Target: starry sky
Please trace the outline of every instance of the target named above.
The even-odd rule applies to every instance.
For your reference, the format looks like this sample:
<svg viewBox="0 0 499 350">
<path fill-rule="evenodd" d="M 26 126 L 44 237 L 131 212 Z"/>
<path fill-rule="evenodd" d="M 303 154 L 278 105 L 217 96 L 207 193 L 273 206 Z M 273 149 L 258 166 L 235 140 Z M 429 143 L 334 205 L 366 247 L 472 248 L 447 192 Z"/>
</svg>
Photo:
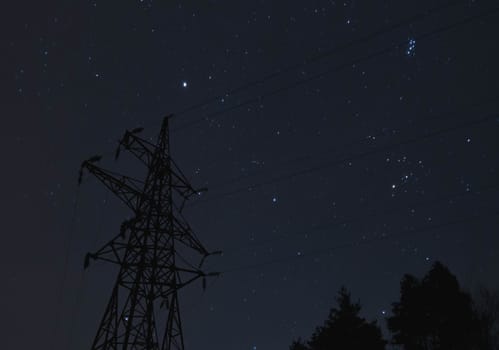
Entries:
<svg viewBox="0 0 499 350">
<path fill-rule="evenodd" d="M 141 173 L 132 159 L 115 162 L 112 155 L 125 128 L 144 127 L 144 137 L 157 137 L 163 116 L 174 113 L 171 123 L 172 156 L 195 187 L 207 187 L 209 191 L 187 203 L 184 214 L 208 250 L 223 250 L 225 254 L 207 259 L 206 270 L 223 272 L 219 278 L 211 278 L 204 294 L 199 282 L 186 287 L 180 294 L 186 349 L 256 350 L 285 349 L 295 337 L 307 337 L 325 318 L 339 288 L 344 284 L 363 305 L 363 316 L 383 322 L 398 294 L 399 280 L 405 272 L 422 276 L 437 259 L 448 265 L 468 291 L 484 285 L 497 289 L 498 252 L 499 92 L 499 10 L 497 1 L 369 1 L 349 0 L 277 1 L 179 0 L 101 1 L 20 1 L 2 6 L 2 57 L 3 191 L 1 199 L 3 230 L 0 252 L 2 349 L 89 349 L 116 276 L 116 268 L 99 262 L 83 272 L 83 257 L 113 237 L 130 211 L 94 179 L 87 177 L 79 188 L 76 177 L 82 160 L 96 154 L 103 154 L 102 166 L 128 173 Z"/>
</svg>

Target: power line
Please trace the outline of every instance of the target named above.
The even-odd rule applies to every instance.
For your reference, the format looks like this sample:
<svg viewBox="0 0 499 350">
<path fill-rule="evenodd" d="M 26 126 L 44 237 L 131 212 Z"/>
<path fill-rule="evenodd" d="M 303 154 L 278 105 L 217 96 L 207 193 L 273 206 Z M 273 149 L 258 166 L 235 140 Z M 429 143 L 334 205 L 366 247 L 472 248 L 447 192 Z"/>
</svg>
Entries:
<svg viewBox="0 0 499 350">
<path fill-rule="evenodd" d="M 297 177 L 319 171 L 347 162 L 364 158 L 383 152 L 390 151 L 399 147 L 405 146 L 429 139 L 464 128 L 472 127 L 492 121 L 499 117 L 498 112 L 478 119 L 472 120 L 447 128 L 441 129 L 415 137 L 410 138 L 399 142 L 378 147 L 376 147 L 370 150 L 341 158 L 326 162 L 319 165 L 299 170 L 286 174 L 272 178 L 266 181 L 243 187 L 229 191 L 208 199 L 198 201 L 192 204 L 191 207 L 201 204 L 221 199 L 231 195 L 247 191 L 251 193 L 254 189 L 277 183 Z"/>
<path fill-rule="evenodd" d="M 381 50 L 352 62 L 335 67 L 324 72 L 295 82 L 294 84 L 285 86 L 278 89 L 243 102 L 223 110 L 215 112 L 203 118 L 198 119 L 191 122 L 196 124 L 212 116 L 223 114 L 229 111 L 257 101 L 264 97 L 272 96 L 273 95 L 289 89 L 293 87 L 321 77 L 325 74 L 347 67 L 362 61 L 370 59 L 388 52 L 403 45 L 405 43 L 400 43 Z M 462 20 L 452 24 L 438 28 L 437 29 L 414 38 L 419 40 L 425 39 L 436 34 L 450 30 L 459 26 L 467 24 L 478 19 L 492 15 L 499 11 L 499 8 L 493 8 L 493 9 L 479 13 L 478 15 L 468 17 Z M 437 9 L 443 9 L 454 4 L 458 4 L 457 3 L 450 3 L 434 8 Z M 185 124 L 176 130 L 181 130 L 188 126 Z M 270 75 L 276 74 L 275 72 Z M 239 88 L 234 89 L 238 90 Z"/>
<path fill-rule="evenodd" d="M 367 214 L 346 218 L 335 219 L 328 222 L 314 225 L 306 230 L 304 229 L 286 234 L 281 234 L 277 236 L 259 241 L 251 242 L 248 244 L 240 245 L 229 249 L 223 248 L 224 252 L 228 251 L 228 254 L 224 253 L 224 256 L 232 254 L 245 248 L 249 248 L 250 243 L 251 247 L 260 246 L 272 242 L 274 242 L 289 238 L 292 236 L 300 236 L 315 231 L 321 231 L 354 222 L 358 222 L 367 218 L 391 214 L 405 210 L 409 208 L 413 209 L 419 207 L 425 207 L 439 203 L 457 199 L 463 197 L 497 191 L 499 188 L 499 183 L 495 183 L 490 185 L 484 186 L 472 192 L 470 191 L 464 191 L 457 193 L 448 194 L 431 200 L 421 201 L 414 203 L 410 203 L 404 206 L 396 205 L 389 210 L 384 207 L 375 205 L 369 210 Z"/>
<path fill-rule="evenodd" d="M 69 320 L 68 341 L 68 349 L 73 349 L 73 336 L 75 325 L 80 318 L 81 307 L 84 301 L 85 293 L 87 285 L 86 282 L 86 275 L 85 270 L 82 270 L 81 273 L 79 284 L 76 291 L 75 300 L 71 316 Z M 105 207 L 107 204 L 109 197 L 109 192 L 106 191 L 103 202 L 104 207 L 99 211 L 99 216 L 97 225 L 91 246 L 92 251 L 95 250 L 99 236 L 102 232 L 102 230 L 105 214 Z"/>
<path fill-rule="evenodd" d="M 453 118 L 455 113 L 464 111 L 462 109 L 471 109 L 485 106 L 497 101 L 499 99 L 499 95 L 494 95 L 485 99 L 461 106 L 457 107 L 454 111 L 448 111 L 432 117 L 430 116 L 418 119 L 415 123 L 432 122 L 449 118 Z M 237 176 L 209 187 L 210 190 L 222 188 L 235 183 L 255 177 L 251 175 L 245 175 L 241 176 Z M 340 148 L 342 149 L 364 144 L 371 141 L 364 138 L 357 141 L 334 146 L 334 148 Z M 285 162 L 294 162 L 302 160 L 308 157 L 307 155 L 302 155 L 300 156 L 286 159 Z M 115 152 L 113 151 L 101 153 L 105 157 L 114 158 Z M 315 155 L 319 154 L 330 154 L 332 149 L 318 153 L 314 153 Z M 375 137 L 384 135 L 383 131 L 378 133 L 371 133 Z M 111 173 L 118 175 L 120 174 L 107 170 Z M 140 180 L 132 179 L 135 181 L 140 182 Z M 403 132 L 409 129 L 405 129 L 401 131 Z M 197 205 L 194 203 L 189 206 Z M 411 126 L 411 132 L 414 125 Z M 200 203 L 205 202 L 202 199 Z M 248 186 L 245 188 L 249 188 L 252 186 Z"/>
<path fill-rule="evenodd" d="M 433 225 L 429 225 L 414 230 L 401 232 L 387 236 L 367 239 L 360 241 L 355 241 L 347 242 L 326 248 L 319 249 L 298 255 L 294 255 L 259 263 L 237 267 L 223 271 L 222 274 L 242 271 L 256 269 L 289 261 L 315 256 L 327 254 L 334 250 L 339 249 L 358 246 L 375 242 L 385 240 L 401 237 L 407 235 L 412 235 L 432 231 L 450 226 L 453 226 L 472 222 L 486 218 L 491 217 L 499 216 L 499 211 L 493 211 L 495 212 L 485 215 L 475 215 L 451 221 Z"/>
<path fill-rule="evenodd" d="M 430 16 L 436 14 L 464 2 L 458 1 L 452 1 L 436 6 L 391 25 L 385 26 L 373 32 L 319 54 L 314 55 L 307 57 L 301 62 L 296 63 L 284 68 L 265 75 L 258 79 L 250 81 L 240 86 L 228 90 L 226 93 L 209 98 L 185 109 L 175 114 L 179 116 L 200 108 L 219 100 L 227 95 L 233 95 L 248 89 L 252 87 L 264 84 L 265 82 L 292 71 L 297 70 L 317 61 L 330 57 L 359 44 L 365 43 L 385 34 L 392 32 L 405 26 L 410 25 L 425 19 Z"/>
<path fill-rule="evenodd" d="M 499 95 L 495 95 L 490 98 L 464 106 L 457 107 L 455 111 L 449 111 L 434 117 L 422 118 L 417 120 L 416 123 L 422 123 L 424 122 L 442 120 L 453 116 L 457 111 L 461 112 L 465 109 L 475 108 L 487 105 L 493 102 L 497 102 Z M 210 187 L 210 190 L 221 188 L 238 182 L 252 178 L 254 176 L 245 175 L 241 175 L 227 180 L 223 182 Z M 363 137 L 363 139 L 356 141 L 334 146 L 334 148 L 339 148 L 341 149 L 350 148 L 354 146 L 361 145 L 371 141 Z M 301 156 L 286 159 L 285 162 L 296 162 L 302 160 L 308 156 L 301 155 Z M 314 152 L 314 155 L 326 154 L 330 154 L 333 149 L 329 149 L 320 153 Z M 378 133 L 372 133 L 372 136 L 377 137 L 385 133 L 380 132 Z M 411 127 L 411 131 L 413 130 L 414 124 Z"/>
<path fill-rule="evenodd" d="M 322 78 L 327 75 L 372 59 L 388 53 L 403 46 L 407 42 L 403 41 L 389 46 L 349 62 L 338 65 L 322 72 L 296 81 L 292 83 L 259 95 L 259 96 L 250 98 L 232 106 L 222 110 L 210 113 L 203 117 L 195 119 L 176 128 L 174 131 L 180 131 L 198 124 L 209 119 L 260 101 L 264 98 L 271 97 L 308 83 Z M 499 8 L 492 8 L 473 16 L 470 16 L 459 21 L 445 26 L 440 27 L 429 32 L 414 37 L 415 40 L 425 40 L 435 35 L 443 33 L 497 13 Z"/>
<path fill-rule="evenodd" d="M 60 339 L 57 335 L 58 330 L 60 321 L 62 304 L 63 304 L 64 293 L 63 293 L 66 286 L 68 267 L 70 255 L 70 251 L 72 243 L 74 239 L 75 227 L 76 218 L 79 204 L 80 191 L 78 186 L 76 190 L 73 201 L 73 205 L 72 212 L 70 220 L 67 239 L 65 248 L 63 268 L 63 272 L 60 285 L 58 291 L 54 325 L 52 337 L 52 348 L 54 348 L 56 339 Z"/>
<path fill-rule="evenodd" d="M 178 127 L 174 131 L 180 131 L 194 125 L 213 117 L 224 114 L 231 111 L 259 101 L 265 97 L 270 97 L 291 89 L 295 87 L 321 78 L 327 74 L 332 73 L 370 59 L 380 56 L 404 45 L 406 42 L 401 42 L 358 59 L 350 62 L 342 64 L 315 75 L 297 81 L 292 84 L 284 86 L 275 90 L 264 93 L 255 98 L 248 99 L 240 103 L 225 109 L 211 113 L 204 117 L 196 119 Z M 499 8 L 494 8 L 489 10 L 482 12 L 477 15 L 468 17 L 462 20 L 452 24 L 438 28 L 425 34 L 414 37 L 418 40 L 423 40 L 435 35 L 455 28 L 499 12 Z M 438 7 L 435 9 L 445 8 L 452 5 L 450 2 L 448 5 L 442 5 L 442 7 Z M 187 109 L 175 115 L 179 115 L 186 113 Z M 268 75 L 275 75 L 277 72 Z M 250 85 L 256 83 L 247 83 Z M 241 88 L 237 88 L 233 90 L 238 90 Z M 193 109 L 197 107 L 192 107 Z"/>
</svg>

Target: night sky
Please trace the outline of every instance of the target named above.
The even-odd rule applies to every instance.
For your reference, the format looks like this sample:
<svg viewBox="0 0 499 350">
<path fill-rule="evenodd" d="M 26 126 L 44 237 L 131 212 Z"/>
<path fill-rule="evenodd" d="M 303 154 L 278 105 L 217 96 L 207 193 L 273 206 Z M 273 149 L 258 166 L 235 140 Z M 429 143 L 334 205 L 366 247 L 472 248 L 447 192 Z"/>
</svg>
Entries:
<svg viewBox="0 0 499 350">
<path fill-rule="evenodd" d="M 497 1 L 325 1 L 144 0 L 136 1 L 12 1 L 2 7 L 2 33 L 2 243 L 0 248 L 2 349 L 89 349 L 114 283 L 117 268 L 98 261 L 83 272 L 83 257 L 117 234 L 121 222 L 132 214 L 94 178 L 86 176 L 80 188 L 76 182 L 81 161 L 100 153 L 102 167 L 140 175 L 141 167 L 128 156 L 115 163 L 112 153 L 126 128 L 144 127 L 143 136 L 156 138 L 164 115 L 175 114 L 171 122 L 172 156 L 194 186 L 210 189 L 187 205 L 184 213 L 207 250 L 223 250 L 225 254 L 208 258 L 205 270 L 223 272 L 220 278 L 211 278 L 204 294 L 200 282 L 186 287 L 180 294 L 186 349 L 255 350 L 287 349 L 294 337 L 307 338 L 325 318 L 339 288 L 344 284 L 363 305 L 362 315 L 383 324 L 399 292 L 399 281 L 405 272 L 422 276 L 437 259 L 448 265 L 466 290 L 473 291 L 480 285 L 498 289 L 499 245 L 499 100 L 499 10 Z"/>
</svg>

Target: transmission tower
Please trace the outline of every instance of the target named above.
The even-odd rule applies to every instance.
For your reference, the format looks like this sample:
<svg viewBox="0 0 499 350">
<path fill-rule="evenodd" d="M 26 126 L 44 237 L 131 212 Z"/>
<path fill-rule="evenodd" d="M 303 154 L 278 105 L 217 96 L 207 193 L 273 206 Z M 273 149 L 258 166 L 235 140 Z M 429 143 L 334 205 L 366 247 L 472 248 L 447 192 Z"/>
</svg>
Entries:
<svg viewBox="0 0 499 350">
<path fill-rule="evenodd" d="M 93 175 L 132 210 L 133 216 L 123 222 L 119 233 L 101 248 L 95 252 L 86 254 L 84 265 L 86 270 L 91 260 L 102 260 L 119 265 L 119 272 L 91 349 L 136 350 L 184 350 L 184 343 L 177 291 L 197 279 L 202 279 L 204 289 L 206 276 L 214 276 L 218 273 L 204 273 L 201 269 L 204 260 L 207 256 L 221 252 L 209 253 L 194 234 L 187 222 L 181 214 L 186 200 L 202 191 L 192 187 L 170 156 L 169 133 L 169 117 L 165 117 L 156 144 L 138 136 L 142 128 L 126 131 L 118 146 L 116 153 L 116 159 L 122 150 L 129 152 L 141 162 L 146 171 L 145 180 L 140 180 L 106 170 L 96 165 L 101 157 L 96 155 L 82 163 L 78 181 L 80 185 L 84 170 Z M 195 256 L 197 264 L 189 262 Z M 158 331 L 164 334 L 158 336 Z"/>
</svg>

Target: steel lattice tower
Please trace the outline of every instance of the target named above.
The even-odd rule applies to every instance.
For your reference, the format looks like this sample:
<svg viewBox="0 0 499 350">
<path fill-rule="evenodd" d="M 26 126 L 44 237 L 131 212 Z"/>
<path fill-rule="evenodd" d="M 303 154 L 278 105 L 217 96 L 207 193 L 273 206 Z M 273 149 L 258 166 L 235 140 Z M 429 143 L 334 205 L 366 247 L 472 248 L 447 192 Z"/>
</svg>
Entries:
<svg viewBox="0 0 499 350">
<path fill-rule="evenodd" d="M 88 267 L 90 260 L 102 260 L 119 265 L 119 272 L 91 349 L 112 349 L 183 350 L 184 342 L 179 307 L 178 290 L 197 279 L 201 278 L 205 287 L 205 276 L 213 276 L 217 273 L 205 273 L 200 269 L 204 259 L 210 254 L 196 237 L 182 215 L 182 209 L 186 200 L 201 192 L 192 187 L 170 156 L 169 133 L 169 117 L 165 117 L 156 144 L 138 136 L 141 128 L 126 132 L 120 141 L 116 154 L 117 159 L 121 150 L 128 151 L 140 161 L 146 168 L 145 180 L 140 180 L 103 169 L 95 164 L 102 157 L 96 156 L 83 162 L 80 170 L 79 183 L 85 170 L 92 174 L 127 205 L 134 212 L 132 218 L 123 222 L 120 233 L 94 253 L 88 253 L 85 258 L 84 268 Z M 190 264 L 183 252 L 197 255 L 198 264 Z M 164 328 L 164 335 L 158 335 L 159 324 Z"/>
</svg>

